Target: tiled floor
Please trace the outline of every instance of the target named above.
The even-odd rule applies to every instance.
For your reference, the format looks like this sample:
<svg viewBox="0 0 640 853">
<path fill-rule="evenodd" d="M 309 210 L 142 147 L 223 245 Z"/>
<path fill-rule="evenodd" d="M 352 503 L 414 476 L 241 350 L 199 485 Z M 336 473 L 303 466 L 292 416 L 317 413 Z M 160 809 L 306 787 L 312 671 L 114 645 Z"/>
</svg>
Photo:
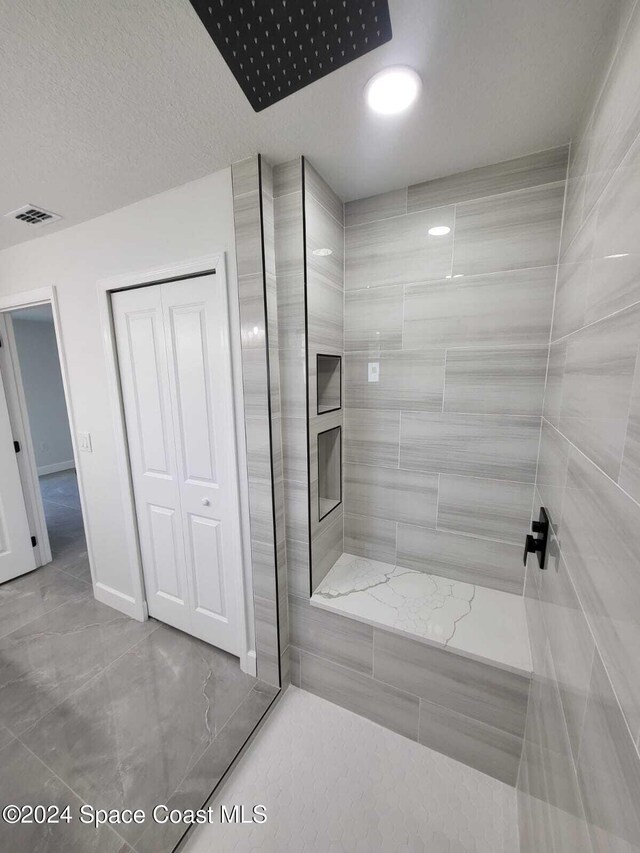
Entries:
<svg viewBox="0 0 640 853">
<path fill-rule="evenodd" d="M 515 789 L 507 785 L 407 739 L 309 693 L 290 687 L 214 802 L 216 823 L 196 828 L 185 845 L 185 853 L 209 853 L 214 850 L 271 853 L 361 853 L 518 853 Z M 244 805 L 247 816 L 255 804 L 266 805 L 267 822 L 259 824 L 221 824 L 219 818 L 219 806 Z"/>
<path fill-rule="evenodd" d="M 275 690 L 242 673 L 236 658 L 155 621 L 137 622 L 94 600 L 73 471 L 44 478 L 43 491 L 54 559 L 51 564 L 0 587 L 0 804 L 69 804 L 76 815 L 82 801 L 101 808 L 145 808 L 164 802 L 200 807 L 275 696 Z M 94 830 L 75 821 L 71 824 L 10 826 L 0 820 L 0 851 L 136 851 L 155 853 L 171 850 L 185 828 L 147 824 Z"/>
<path fill-rule="evenodd" d="M 311 599 L 311 604 L 345 614 L 366 623 L 390 629 L 400 634 L 450 648 L 474 658 L 493 663 L 518 673 L 531 674 L 531 661 L 523 597 L 484 587 L 457 581 L 345 553 L 337 561 L 318 587 Z"/>
</svg>

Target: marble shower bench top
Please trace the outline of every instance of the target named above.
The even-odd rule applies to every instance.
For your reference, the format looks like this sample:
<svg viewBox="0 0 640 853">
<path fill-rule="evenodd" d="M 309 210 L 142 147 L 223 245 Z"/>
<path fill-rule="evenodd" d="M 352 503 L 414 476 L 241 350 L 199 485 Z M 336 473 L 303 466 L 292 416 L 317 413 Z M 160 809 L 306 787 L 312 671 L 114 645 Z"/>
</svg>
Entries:
<svg viewBox="0 0 640 853">
<path fill-rule="evenodd" d="M 399 634 L 450 650 L 456 653 L 518 673 L 530 675 L 532 669 L 523 597 L 500 591 L 344 553 L 328 573 L 311 598 L 311 604 Z"/>
</svg>

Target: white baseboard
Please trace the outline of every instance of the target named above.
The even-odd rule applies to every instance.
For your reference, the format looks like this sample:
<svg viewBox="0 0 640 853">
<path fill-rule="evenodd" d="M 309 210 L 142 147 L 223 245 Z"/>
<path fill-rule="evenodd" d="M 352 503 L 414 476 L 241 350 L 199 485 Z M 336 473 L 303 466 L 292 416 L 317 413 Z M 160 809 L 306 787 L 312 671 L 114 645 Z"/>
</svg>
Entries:
<svg viewBox="0 0 640 853">
<path fill-rule="evenodd" d="M 68 461 L 41 466 L 37 467 L 37 472 L 38 476 L 54 473 L 75 468 L 75 462 L 73 459 Z"/>
<path fill-rule="evenodd" d="M 138 621 L 145 621 L 148 616 L 146 604 L 136 601 L 133 597 L 119 591 L 105 584 L 99 582 L 94 585 L 94 595 L 97 600 L 104 604 L 113 608 Z"/>
</svg>

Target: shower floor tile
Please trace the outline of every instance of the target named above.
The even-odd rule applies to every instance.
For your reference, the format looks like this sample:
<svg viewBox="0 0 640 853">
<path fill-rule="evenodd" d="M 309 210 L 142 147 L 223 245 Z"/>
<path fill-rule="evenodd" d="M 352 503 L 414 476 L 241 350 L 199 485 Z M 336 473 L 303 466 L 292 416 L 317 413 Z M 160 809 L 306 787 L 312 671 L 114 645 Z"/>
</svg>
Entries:
<svg viewBox="0 0 640 853">
<path fill-rule="evenodd" d="M 516 672 L 530 674 L 531 662 L 523 597 L 480 586 L 453 580 L 345 553 L 340 557 L 311 598 L 312 605 L 347 615 L 371 625 L 384 628 L 414 639 L 419 639 Z"/>
<path fill-rule="evenodd" d="M 185 846 L 184 853 L 208 853 L 215 850 L 242 853 L 259 850 L 263 853 L 436 853 L 515 853 L 518 849 L 515 789 L 308 692 L 290 686 L 213 803 L 215 823 L 195 828 Z M 228 808 L 241 803 L 247 816 L 255 804 L 266 806 L 267 822 L 257 824 L 220 823 L 220 807 L 223 803 Z"/>
</svg>

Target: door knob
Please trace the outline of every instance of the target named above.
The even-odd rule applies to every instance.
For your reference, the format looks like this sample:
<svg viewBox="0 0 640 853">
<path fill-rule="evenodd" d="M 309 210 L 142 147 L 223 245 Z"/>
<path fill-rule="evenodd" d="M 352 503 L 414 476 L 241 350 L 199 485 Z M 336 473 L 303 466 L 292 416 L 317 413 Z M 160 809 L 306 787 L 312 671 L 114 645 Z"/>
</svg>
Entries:
<svg viewBox="0 0 640 853">
<path fill-rule="evenodd" d="M 210 505 L 210 501 L 209 499 L 205 497 L 206 498 L 202 498 L 201 502 L 203 506 L 208 506 Z"/>
</svg>

